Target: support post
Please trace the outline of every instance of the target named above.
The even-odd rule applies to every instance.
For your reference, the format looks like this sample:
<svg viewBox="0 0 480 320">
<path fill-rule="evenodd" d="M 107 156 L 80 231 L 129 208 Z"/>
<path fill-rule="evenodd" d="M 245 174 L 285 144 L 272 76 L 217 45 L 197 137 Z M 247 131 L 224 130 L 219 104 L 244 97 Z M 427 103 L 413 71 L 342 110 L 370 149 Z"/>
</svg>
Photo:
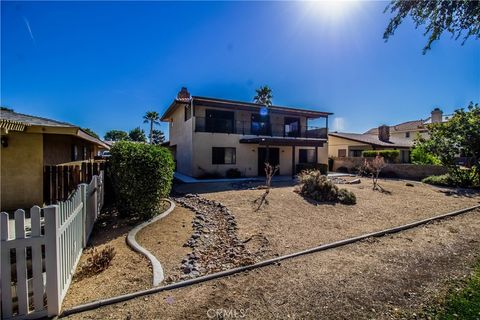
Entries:
<svg viewBox="0 0 480 320">
<path fill-rule="evenodd" d="M 59 239 L 58 231 L 60 227 L 59 224 L 59 207 L 56 205 L 52 205 L 44 208 L 45 220 L 45 232 L 46 242 L 45 247 L 46 255 L 45 259 L 46 265 L 46 290 L 48 305 L 48 316 L 52 317 L 60 314 L 61 304 L 61 285 L 60 281 L 61 277 L 60 272 L 61 272 L 59 252 Z"/>
<path fill-rule="evenodd" d="M 315 145 L 315 169 L 317 169 L 318 161 L 318 145 Z"/>
<path fill-rule="evenodd" d="M 294 144 L 292 147 L 292 180 L 295 176 L 296 172 L 295 167 L 296 169 L 295 162 L 295 153 L 296 149 Z"/>
</svg>

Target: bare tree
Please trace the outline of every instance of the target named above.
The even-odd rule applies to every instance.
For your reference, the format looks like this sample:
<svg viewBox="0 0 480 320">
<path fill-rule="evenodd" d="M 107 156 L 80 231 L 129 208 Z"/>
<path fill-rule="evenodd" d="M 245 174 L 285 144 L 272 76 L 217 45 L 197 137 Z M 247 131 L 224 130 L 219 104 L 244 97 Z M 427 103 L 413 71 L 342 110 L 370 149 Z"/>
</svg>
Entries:
<svg viewBox="0 0 480 320">
<path fill-rule="evenodd" d="M 385 192 L 385 188 L 384 190 L 378 183 L 379 176 L 382 170 L 386 165 L 386 164 L 383 157 L 378 155 L 372 160 L 369 160 L 365 159 L 364 165 L 365 171 L 369 173 L 371 175 L 373 184 L 373 190 L 378 190 L 382 192 Z"/>
<path fill-rule="evenodd" d="M 279 169 L 279 165 L 272 166 L 272 165 L 267 162 L 265 164 L 265 168 L 266 180 L 264 188 L 265 188 L 265 191 L 260 198 L 256 199 L 253 204 L 258 204 L 258 206 L 255 211 L 257 211 L 261 209 L 262 205 L 268 205 L 269 203 L 267 197 L 270 191 L 271 186 L 271 182 L 273 177 Z"/>
</svg>

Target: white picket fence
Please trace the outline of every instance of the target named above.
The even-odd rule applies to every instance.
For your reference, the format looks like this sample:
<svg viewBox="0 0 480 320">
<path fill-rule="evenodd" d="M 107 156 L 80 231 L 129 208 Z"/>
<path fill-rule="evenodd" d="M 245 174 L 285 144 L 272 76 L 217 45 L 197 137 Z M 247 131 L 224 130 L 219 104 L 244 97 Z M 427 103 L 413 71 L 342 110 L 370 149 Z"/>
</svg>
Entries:
<svg viewBox="0 0 480 320">
<path fill-rule="evenodd" d="M 61 305 L 70 284 L 83 249 L 86 245 L 98 215 L 103 205 L 104 195 L 103 170 L 99 176 L 94 176 L 90 184 L 80 184 L 72 195 L 64 202 L 42 208 L 35 206 L 30 209 L 30 229 L 26 223 L 24 210 L 20 209 L 14 213 L 14 229 L 9 231 L 9 215 L 4 212 L 0 213 L 0 253 L 1 261 L 0 265 L 1 311 L 2 319 L 31 319 L 58 315 L 61 309 Z"/>
</svg>

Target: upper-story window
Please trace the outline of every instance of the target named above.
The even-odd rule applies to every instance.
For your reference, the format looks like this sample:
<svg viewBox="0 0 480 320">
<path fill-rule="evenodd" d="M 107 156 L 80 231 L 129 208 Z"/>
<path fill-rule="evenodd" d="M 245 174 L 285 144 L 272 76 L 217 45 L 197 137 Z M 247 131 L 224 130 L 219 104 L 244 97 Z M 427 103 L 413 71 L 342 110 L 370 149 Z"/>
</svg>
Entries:
<svg viewBox="0 0 480 320">
<path fill-rule="evenodd" d="M 252 114 L 251 119 L 251 134 L 256 135 L 270 135 L 270 119 L 268 114 Z"/>
<path fill-rule="evenodd" d="M 410 136 L 410 132 L 406 132 L 405 135 L 406 138 L 409 138 Z"/>
<path fill-rule="evenodd" d="M 284 135 L 290 137 L 296 137 L 300 136 L 300 119 L 298 118 L 289 117 L 285 117 L 284 122 Z"/>
<path fill-rule="evenodd" d="M 234 112 L 209 109 L 206 110 L 205 125 L 205 132 L 231 133 L 235 132 L 234 131 L 234 119 L 235 115 Z"/>
</svg>

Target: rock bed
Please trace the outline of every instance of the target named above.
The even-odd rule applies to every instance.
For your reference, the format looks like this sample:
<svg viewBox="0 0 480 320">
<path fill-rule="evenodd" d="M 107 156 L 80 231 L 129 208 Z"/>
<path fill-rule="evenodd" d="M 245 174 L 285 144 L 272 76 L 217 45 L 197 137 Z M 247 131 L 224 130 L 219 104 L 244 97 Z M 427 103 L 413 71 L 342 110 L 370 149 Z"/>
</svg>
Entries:
<svg viewBox="0 0 480 320">
<path fill-rule="evenodd" d="M 184 246 L 192 248 L 192 252 L 187 255 L 182 261 L 181 270 L 182 274 L 181 279 L 197 277 L 203 275 L 254 263 L 255 261 L 251 252 L 246 249 L 243 241 L 238 238 L 237 233 L 237 225 L 234 217 L 229 210 L 219 202 L 202 198 L 195 194 L 190 194 L 173 199 L 179 204 L 195 212 L 195 217 L 192 223 L 194 232 Z"/>
</svg>

